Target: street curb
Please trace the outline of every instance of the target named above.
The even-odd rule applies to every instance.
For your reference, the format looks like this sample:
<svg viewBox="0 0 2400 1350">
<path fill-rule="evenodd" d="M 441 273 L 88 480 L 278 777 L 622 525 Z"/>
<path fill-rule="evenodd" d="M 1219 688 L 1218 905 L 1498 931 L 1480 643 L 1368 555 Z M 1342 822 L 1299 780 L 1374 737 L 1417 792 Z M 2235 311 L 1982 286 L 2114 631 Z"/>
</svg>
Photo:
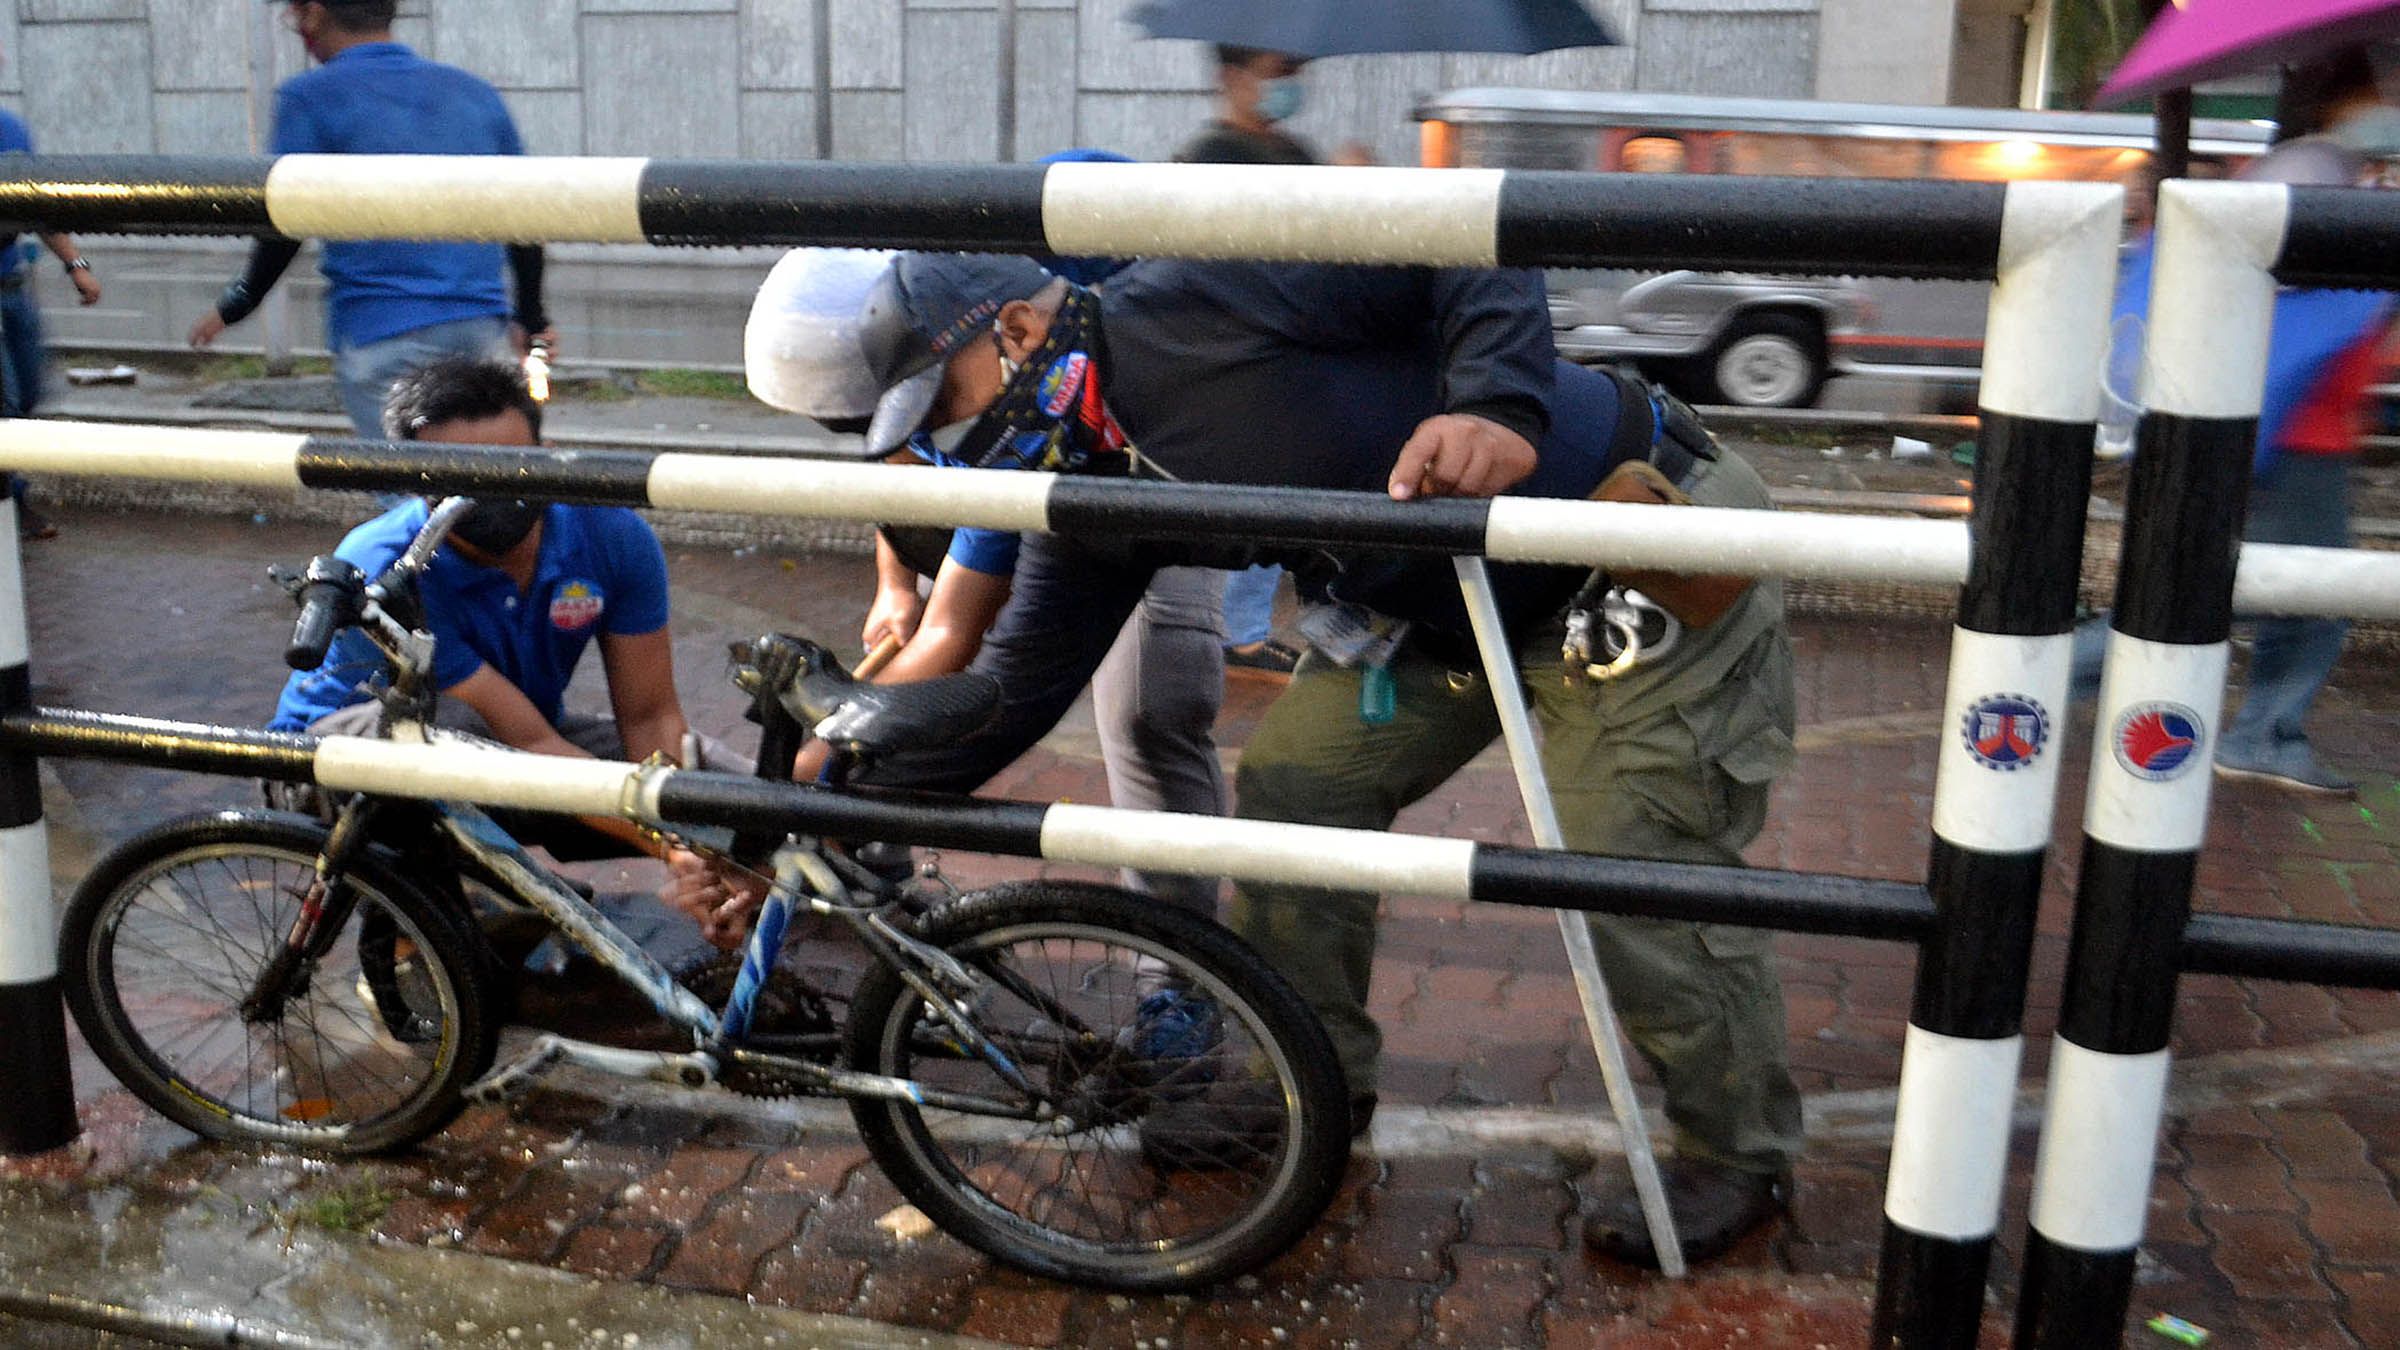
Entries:
<svg viewBox="0 0 2400 1350">
<path fill-rule="evenodd" d="M 706 1293 L 599 1279 L 473 1252 L 373 1241 L 313 1229 L 211 1187 L 179 1198 L 121 1185 L 87 1190 L 18 1187 L 0 1192 L 0 1332 L 10 1318 L 191 1346 L 362 1347 L 490 1347 L 494 1350 L 636 1350 L 645 1347 L 737 1345 L 797 1350 L 997 1350 L 1003 1343 L 889 1326 L 859 1318 L 799 1312 Z"/>
</svg>

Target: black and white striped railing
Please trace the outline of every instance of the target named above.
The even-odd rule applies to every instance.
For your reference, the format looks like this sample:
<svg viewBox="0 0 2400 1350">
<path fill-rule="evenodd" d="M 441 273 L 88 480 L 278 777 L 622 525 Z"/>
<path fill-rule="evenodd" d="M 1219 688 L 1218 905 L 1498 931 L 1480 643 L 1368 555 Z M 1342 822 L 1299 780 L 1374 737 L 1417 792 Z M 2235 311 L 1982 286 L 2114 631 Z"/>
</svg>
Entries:
<svg viewBox="0 0 2400 1350">
<path fill-rule="evenodd" d="M 25 750 L 0 748 L 0 1089 L 7 1089 L 8 1104 L 0 1110 L 0 1156 L 45 1152 L 70 1143 L 77 1135 L 64 1015 L 57 976 L 55 930 L 37 756 Z M 0 604 L 0 715 L 21 714 L 31 706 L 27 629 L 22 605 Z M 23 566 L 17 548 L 0 546 L 0 596 L 21 595 Z M 0 538 L 13 538 L 17 519 L 15 504 L 0 495 Z"/>
<path fill-rule="evenodd" d="M 1376 494 L 1011 474 L 939 475 L 890 466 L 685 453 L 456 446 L 128 424 L 0 419 L 0 463 L 50 474 L 213 482 L 263 488 L 526 494 L 576 502 L 767 516 L 1177 538 L 1199 534 L 1276 543 L 1478 554 L 1496 561 L 1620 566 L 1844 582 L 1953 587 L 1968 579 L 1972 529 L 2005 541 L 2020 524 L 2012 519 L 1936 520 L 1506 497 L 1393 502 Z M 2246 612 L 2400 620 L 2400 553 L 2251 544 L 2243 550 L 2238 600 Z"/>
<path fill-rule="evenodd" d="M 840 792 L 732 775 L 357 737 L 317 737 L 74 711 L 42 710 L 0 718 L 0 753 L 105 759 L 172 769 L 311 783 L 337 790 L 585 815 L 623 816 L 654 824 L 712 825 L 771 835 L 796 832 L 855 841 L 888 841 L 1084 864 L 1218 875 L 1267 884 L 1297 884 L 1714 922 L 1899 941 L 1920 939 L 1932 915 L 1922 887 L 1908 882 L 1635 860 L 1487 845 L 1464 840 L 1087 806 L 869 792 Z"/>
<path fill-rule="evenodd" d="M 2261 404 L 2278 251 L 2284 243 L 2288 192 L 2279 186 L 2167 183 L 2161 193 L 2144 383 L 2151 406 L 2138 427 L 2121 566 L 2094 738 L 2081 873 L 2036 1178 L 2017 1333 L 2020 1350 L 2116 1343 L 2128 1309 L 2168 1082 L 2168 1041 L 2197 858 L 2206 831 L 2212 761 L 2228 665 L 2237 554 Z"/>
<path fill-rule="evenodd" d="M 2015 255 L 1991 295 L 1971 531 L 1975 550 L 1962 594 L 1940 730 L 1928 885 L 1938 918 L 1922 950 L 1904 1049 L 1887 1191 L 1874 1345 L 1969 1350 L 1978 1343 L 1990 1253 L 1997 1229 L 2022 1049 L 2021 1016 L 2058 783 L 2098 395 L 2096 372 L 2105 358 L 2119 226 L 2117 193 L 2087 186 L 2053 185 L 2045 192 L 2011 195 L 2005 240 Z"/>
<path fill-rule="evenodd" d="M 139 156 L 38 156 L 0 161 L 0 220 L 82 232 L 135 231 L 357 239 L 466 239 L 520 242 L 847 245 L 1005 252 L 1246 258 L 1410 264 L 1742 268 L 1988 278 L 1996 269 L 2006 186 L 1954 182 L 1749 179 L 1445 169 L 1085 163 L 1045 165 L 889 165 L 558 158 L 292 155 L 276 159 Z"/>
</svg>

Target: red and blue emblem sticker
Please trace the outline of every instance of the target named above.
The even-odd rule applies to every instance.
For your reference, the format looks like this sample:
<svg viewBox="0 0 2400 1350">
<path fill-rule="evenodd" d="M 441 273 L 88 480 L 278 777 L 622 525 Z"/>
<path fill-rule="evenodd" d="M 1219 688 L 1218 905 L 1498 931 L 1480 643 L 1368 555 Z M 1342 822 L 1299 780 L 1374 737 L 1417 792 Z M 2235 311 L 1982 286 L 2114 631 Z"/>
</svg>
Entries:
<svg viewBox="0 0 2400 1350">
<path fill-rule="evenodd" d="M 1062 417 L 1081 393 L 1089 368 L 1089 355 L 1078 350 L 1069 352 L 1056 359 L 1045 373 L 1039 388 L 1040 408 L 1045 415 L 1053 418 Z"/>
<path fill-rule="evenodd" d="M 2192 708 L 2175 702 L 2147 701 L 2130 705 L 2119 713 L 2110 735 L 2115 759 L 2127 772 L 2148 781 L 2166 781 L 2182 775 L 2198 759 L 2203 735 L 2201 716 Z"/>
<path fill-rule="evenodd" d="M 2050 717 L 2039 702 L 2021 694 L 1990 694 L 1970 704 L 1962 717 L 1961 736 L 1971 757 L 1985 768 L 2005 772 L 2022 769 L 2036 760 L 2050 739 Z"/>
<path fill-rule="evenodd" d="M 597 583 L 576 578 L 567 582 L 554 594 L 550 607 L 549 618 L 554 628 L 563 632 L 570 632 L 589 627 L 600 618 L 605 609 L 605 598 Z"/>
</svg>

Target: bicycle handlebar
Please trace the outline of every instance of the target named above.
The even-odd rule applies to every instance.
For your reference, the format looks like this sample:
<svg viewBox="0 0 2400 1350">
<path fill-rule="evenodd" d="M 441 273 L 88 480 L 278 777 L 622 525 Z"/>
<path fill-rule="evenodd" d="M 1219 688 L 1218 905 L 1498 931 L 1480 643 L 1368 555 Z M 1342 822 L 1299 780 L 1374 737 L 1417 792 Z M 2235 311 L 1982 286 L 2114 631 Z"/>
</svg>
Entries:
<svg viewBox="0 0 2400 1350">
<path fill-rule="evenodd" d="M 359 620 L 364 577 L 355 565 L 329 554 L 312 560 L 298 592 L 300 611 L 285 653 L 286 664 L 294 670 L 313 671 L 323 663 L 333 639 L 341 629 Z"/>
</svg>

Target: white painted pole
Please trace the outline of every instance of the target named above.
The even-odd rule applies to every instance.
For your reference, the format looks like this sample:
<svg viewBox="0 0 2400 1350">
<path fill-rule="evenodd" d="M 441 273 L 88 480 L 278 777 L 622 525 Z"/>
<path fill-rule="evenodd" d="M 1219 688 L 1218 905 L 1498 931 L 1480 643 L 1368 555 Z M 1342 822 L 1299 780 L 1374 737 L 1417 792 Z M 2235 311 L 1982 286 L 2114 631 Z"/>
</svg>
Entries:
<svg viewBox="0 0 2400 1350">
<path fill-rule="evenodd" d="M 1561 909 L 1556 915 L 1608 1096 L 1624 1142 L 1626 1157 L 1663 1275 L 1682 1279 L 1686 1268 L 1649 1134 L 1634 1088 L 1621 1034 L 1585 915 Z M 1538 846 L 1549 849 L 1566 848 L 1514 659 L 1482 558 L 1461 556 L 1454 561 L 1517 780 Z"/>
</svg>

